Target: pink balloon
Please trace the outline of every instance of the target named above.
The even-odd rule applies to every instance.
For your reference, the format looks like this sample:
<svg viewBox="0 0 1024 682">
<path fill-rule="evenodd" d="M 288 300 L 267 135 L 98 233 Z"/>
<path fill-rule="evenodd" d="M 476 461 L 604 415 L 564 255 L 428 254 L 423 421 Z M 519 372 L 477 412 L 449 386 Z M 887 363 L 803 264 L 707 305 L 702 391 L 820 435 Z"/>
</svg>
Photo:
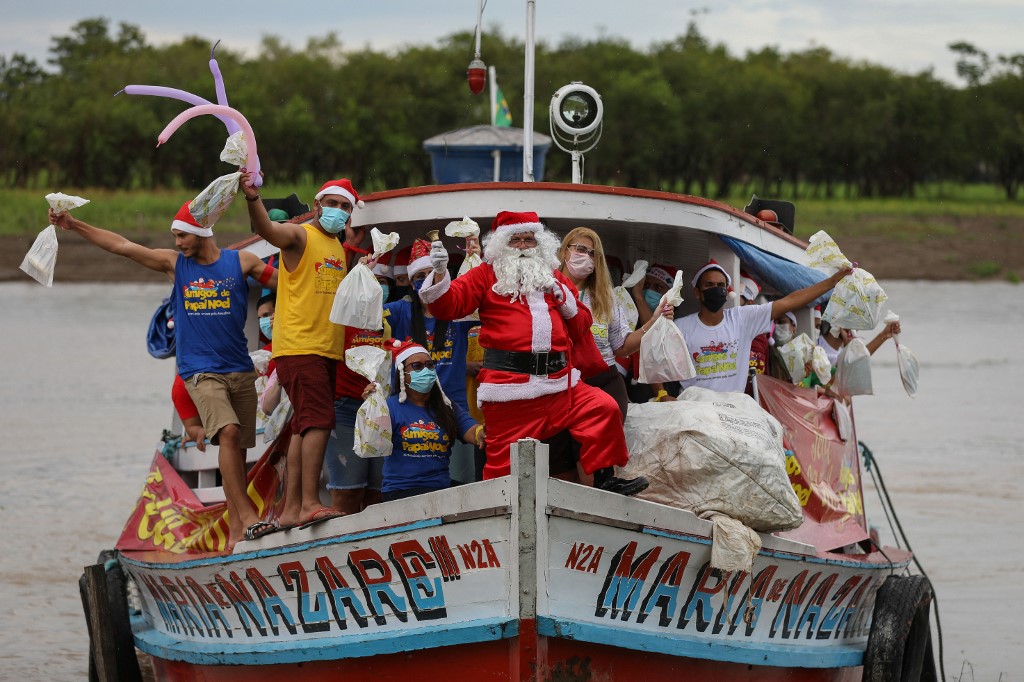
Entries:
<svg viewBox="0 0 1024 682">
<path fill-rule="evenodd" d="M 218 40 L 211 49 L 211 57 L 209 61 L 209 67 L 214 79 L 214 81 L 218 104 L 225 106 L 229 105 L 224 84 L 222 75 L 219 68 L 219 65 L 215 57 L 215 50 L 220 41 Z"/>
<path fill-rule="evenodd" d="M 185 110 L 171 121 L 158 136 L 158 147 L 169 140 L 179 127 L 187 121 L 197 116 L 208 114 L 231 119 L 239 125 L 245 136 L 247 156 L 247 165 L 244 169 L 253 173 L 248 186 L 261 187 L 263 178 L 259 175 L 260 166 L 254 134 L 250 125 L 241 113 L 230 107 L 212 104 L 202 104 Z"/>
<path fill-rule="evenodd" d="M 128 85 L 122 91 L 129 95 L 143 95 L 163 97 L 174 99 L 198 106 L 211 104 L 208 100 L 186 91 L 162 86 L 138 85 Z M 223 115 L 216 116 L 225 124 L 229 136 L 242 129 L 235 121 Z"/>
</svg>

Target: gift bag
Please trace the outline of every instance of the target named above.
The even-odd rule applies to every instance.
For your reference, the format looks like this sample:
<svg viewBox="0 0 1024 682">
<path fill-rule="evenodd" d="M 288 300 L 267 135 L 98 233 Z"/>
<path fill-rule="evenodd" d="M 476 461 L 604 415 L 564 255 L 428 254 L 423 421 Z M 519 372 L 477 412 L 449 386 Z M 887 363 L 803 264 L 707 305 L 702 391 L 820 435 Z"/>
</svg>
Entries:
<svg viewBox="0 0 1024 682">
<path fill-rule="evenodd" d="M 242 172 L 234 172 L 219 177 L 213 181 L 194 198 L 189 204 L 189 211 L 193 218 L 203 227 L 212 228 L 232 203 L 237 192 L 239 180 L 242 176 Z"/>
<path fill-rule="evenodd" d="M 370 269 L 363 263 L 358 263 L 338 285 L 329 319 L 333 323 L 360 329 L 376 330 L 382 328 L 383 320 L 383 290 Z"/>
<path fill-rule="evenodd" d="M 52 209 L 57 212 L 75 209 L 91 202 L 81 197 L 73 195 L 67 195 L 59 192 L 47 194 L 45 198 Z"/>
<path fill-rule="evenodd" d="M 799 384 L 807 375 L 806 365 L 813 360 L 815 345 L 806 334 L 801 333 L 778 349 L 781 356 L 790 375 L 792 384 Z M 829 383 L 827 379 L 822 383 Z M 828 360 L 826 355 L 824 361 Z"/>
<path fill-rule="evenodd" d="M 855 395 L 869 395 L 873 394 L 870 360 L 870 353 L 863 341 L 855 337 L 841 349 L 836 361 L 836 370 L 832 386 L 833 392 L 840 397 L 847 397 Z"/>
<path fill-rule="evenodd" d="M 371 230 L 371 236 L 373 247 L 373 251 L 372 258 L 376 259 L 385 253 L 389 252 L 397 246 L 400 238 L 397 232 L 385 233 L 380 232 L 375 226 Z"/>
<path fill-rule="evenodd" d="M 627 320 L 631 330 L 635 330 L 639 317 L 638 311 L 630 290 L 645 277 L 648 266 L 648 262 L 643 260 L 637 260 L 634 266 L 633 272 L 624 276 L 622 285 L 612 289 L 616 298 L 621 304 L 625 311 Z"/>
<path fill-rule="evenodd" d="M 359 346 L 345 351 L 345 366 L 376 384 L 375 388 L 359 407 L 356 414 L 353 449 L 356 455 L 363 458 L 368 458 L 389 456 L 392 451 L 392 423 L 387 403 L 390 375 L 390 352 L 371 346 Z"/>
<path fill-rule="evenodd" d="M 903 386 L 908 395 L 912 398 L 916 397 L 918 386 L 919 362 L 916 356 L 909 347 L 900 343 L 898 334 L 893 336 L 897 351 L 898 365 Z M 898 315 L 891 311 L 885 317 L 883 321 L 886 325 L 899 321 Z"/>
<path fill-rule="evenodd" d="M 685 339 L 675 323 L 661 315 L 644 335 L 641 341 L 638 381 L 646 384 L 685 380 L 697 376 Z M 673 286 L 661 299 L 659 307 L 667 302 L 676 307 L 683 301 L 681 294 L 683 273 L 680 269 L 676 274 Z"/>
<path fill-rule="evenodd" d="M 20 269 L 40 283 L 48 287 L 52 287 L 58 244 L 55 227 L 50 224 L 38 234 L 31 247 L 20 265 Z"/>
<path fill-rule="evenodd" d="M 821 385 L 828 385 L 832 378 L 831 363 L 825 350 L 822 346 L 815 345 L 812 351 L 810 362 L 812 370 L 816 376 Z"/>
<path fill-rule="evenodd" d="M 888 297 L 873 276 L 862 268 L 857 268 L 849 275 L 840 280 L 832 292 L 828 303 L 822 314 L 822 320 L 827 321 L 835 328 L 840 327 L 853 330 L 873 329 L 879 322 L 882 306 Z M 852 266 L 851 262 L 843 255 L 835 241 L 825 231 L 820 231 L 809 239 L 809 245 L 806 251 L 810 266 L 832 272 Z"/>
</svg>

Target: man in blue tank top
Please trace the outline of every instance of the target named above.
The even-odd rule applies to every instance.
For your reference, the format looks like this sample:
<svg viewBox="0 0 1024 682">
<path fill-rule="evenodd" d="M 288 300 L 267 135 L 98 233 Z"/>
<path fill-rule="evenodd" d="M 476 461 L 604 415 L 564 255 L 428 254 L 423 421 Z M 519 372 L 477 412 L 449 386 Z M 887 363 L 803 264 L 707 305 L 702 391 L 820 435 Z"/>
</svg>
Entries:
<svg viewBox="0 0 1024 682">
<path fill-rule="evenodd" d="M 151 249 L 135 243 L 116 233 L 95 227 L 73 217 L 67 212 L 50 212 L 50 222 L 64 229 L 73 231 L 104 250 L 130 259 L 149 269 L 166 274 L 174 283 L 175 335 L 178 372 L 196 405 L 209 441 L 219 447 L 219 463 L 228 510 L 229 534 L 228 550 L 240 539 L 254 539 L 274 530 L 273 524 L 259 518 L 246 493 L 245 449 L 256 446 L 256 412 L 255 371 L 248 352 L 244 329 L 247 316 L 248 275 L 271 288 L 276 288 L 277 272 L 252 253 L 218 248 L 211 227 L 203 227 L 191 216 L 187 201 L 177 213 L 171 227 L 177 249 Z"/>
</svg>

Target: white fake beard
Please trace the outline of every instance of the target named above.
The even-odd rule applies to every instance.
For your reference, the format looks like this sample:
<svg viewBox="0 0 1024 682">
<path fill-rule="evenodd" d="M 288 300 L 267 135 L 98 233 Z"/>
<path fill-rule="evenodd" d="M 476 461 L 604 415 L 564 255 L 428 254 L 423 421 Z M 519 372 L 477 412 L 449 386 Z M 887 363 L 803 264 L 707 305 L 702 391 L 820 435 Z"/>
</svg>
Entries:
<svg viewBox="0 0 1024 682">
<path fill-rule="evenodd" d="M 544 229 L 535 233 L 537 247 L 521 250 L 507 244 L 511 234 L 490 233 L 483 241 L 484 253 L 484 260 L 492 265 L 497 281 L 491 289 L 499 295 L 510 295 L 512 303 L 523 298 L 529 293 L 549 288 L 555 281 L 553 271 L 558 265 L 557 253 L 560 246 L 558 238 Z"/>
</svg>

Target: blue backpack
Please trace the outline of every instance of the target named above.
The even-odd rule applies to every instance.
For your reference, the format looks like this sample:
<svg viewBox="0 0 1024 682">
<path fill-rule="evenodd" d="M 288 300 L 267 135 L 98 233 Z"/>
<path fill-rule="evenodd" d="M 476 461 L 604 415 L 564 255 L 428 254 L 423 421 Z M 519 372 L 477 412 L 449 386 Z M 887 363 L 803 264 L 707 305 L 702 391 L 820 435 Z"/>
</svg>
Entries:
<svg viewBox="0 0 1024 682">
<path fill-rule="evenodd" d="M 147 337 L 147 350 L 152 357 L 159 359 L 164 359 L 175 356 L 176 350 L 174 326 L 174 301 L 173 296 L 164 299 L 153 315 L 149 325 Z"/>
</svg>

